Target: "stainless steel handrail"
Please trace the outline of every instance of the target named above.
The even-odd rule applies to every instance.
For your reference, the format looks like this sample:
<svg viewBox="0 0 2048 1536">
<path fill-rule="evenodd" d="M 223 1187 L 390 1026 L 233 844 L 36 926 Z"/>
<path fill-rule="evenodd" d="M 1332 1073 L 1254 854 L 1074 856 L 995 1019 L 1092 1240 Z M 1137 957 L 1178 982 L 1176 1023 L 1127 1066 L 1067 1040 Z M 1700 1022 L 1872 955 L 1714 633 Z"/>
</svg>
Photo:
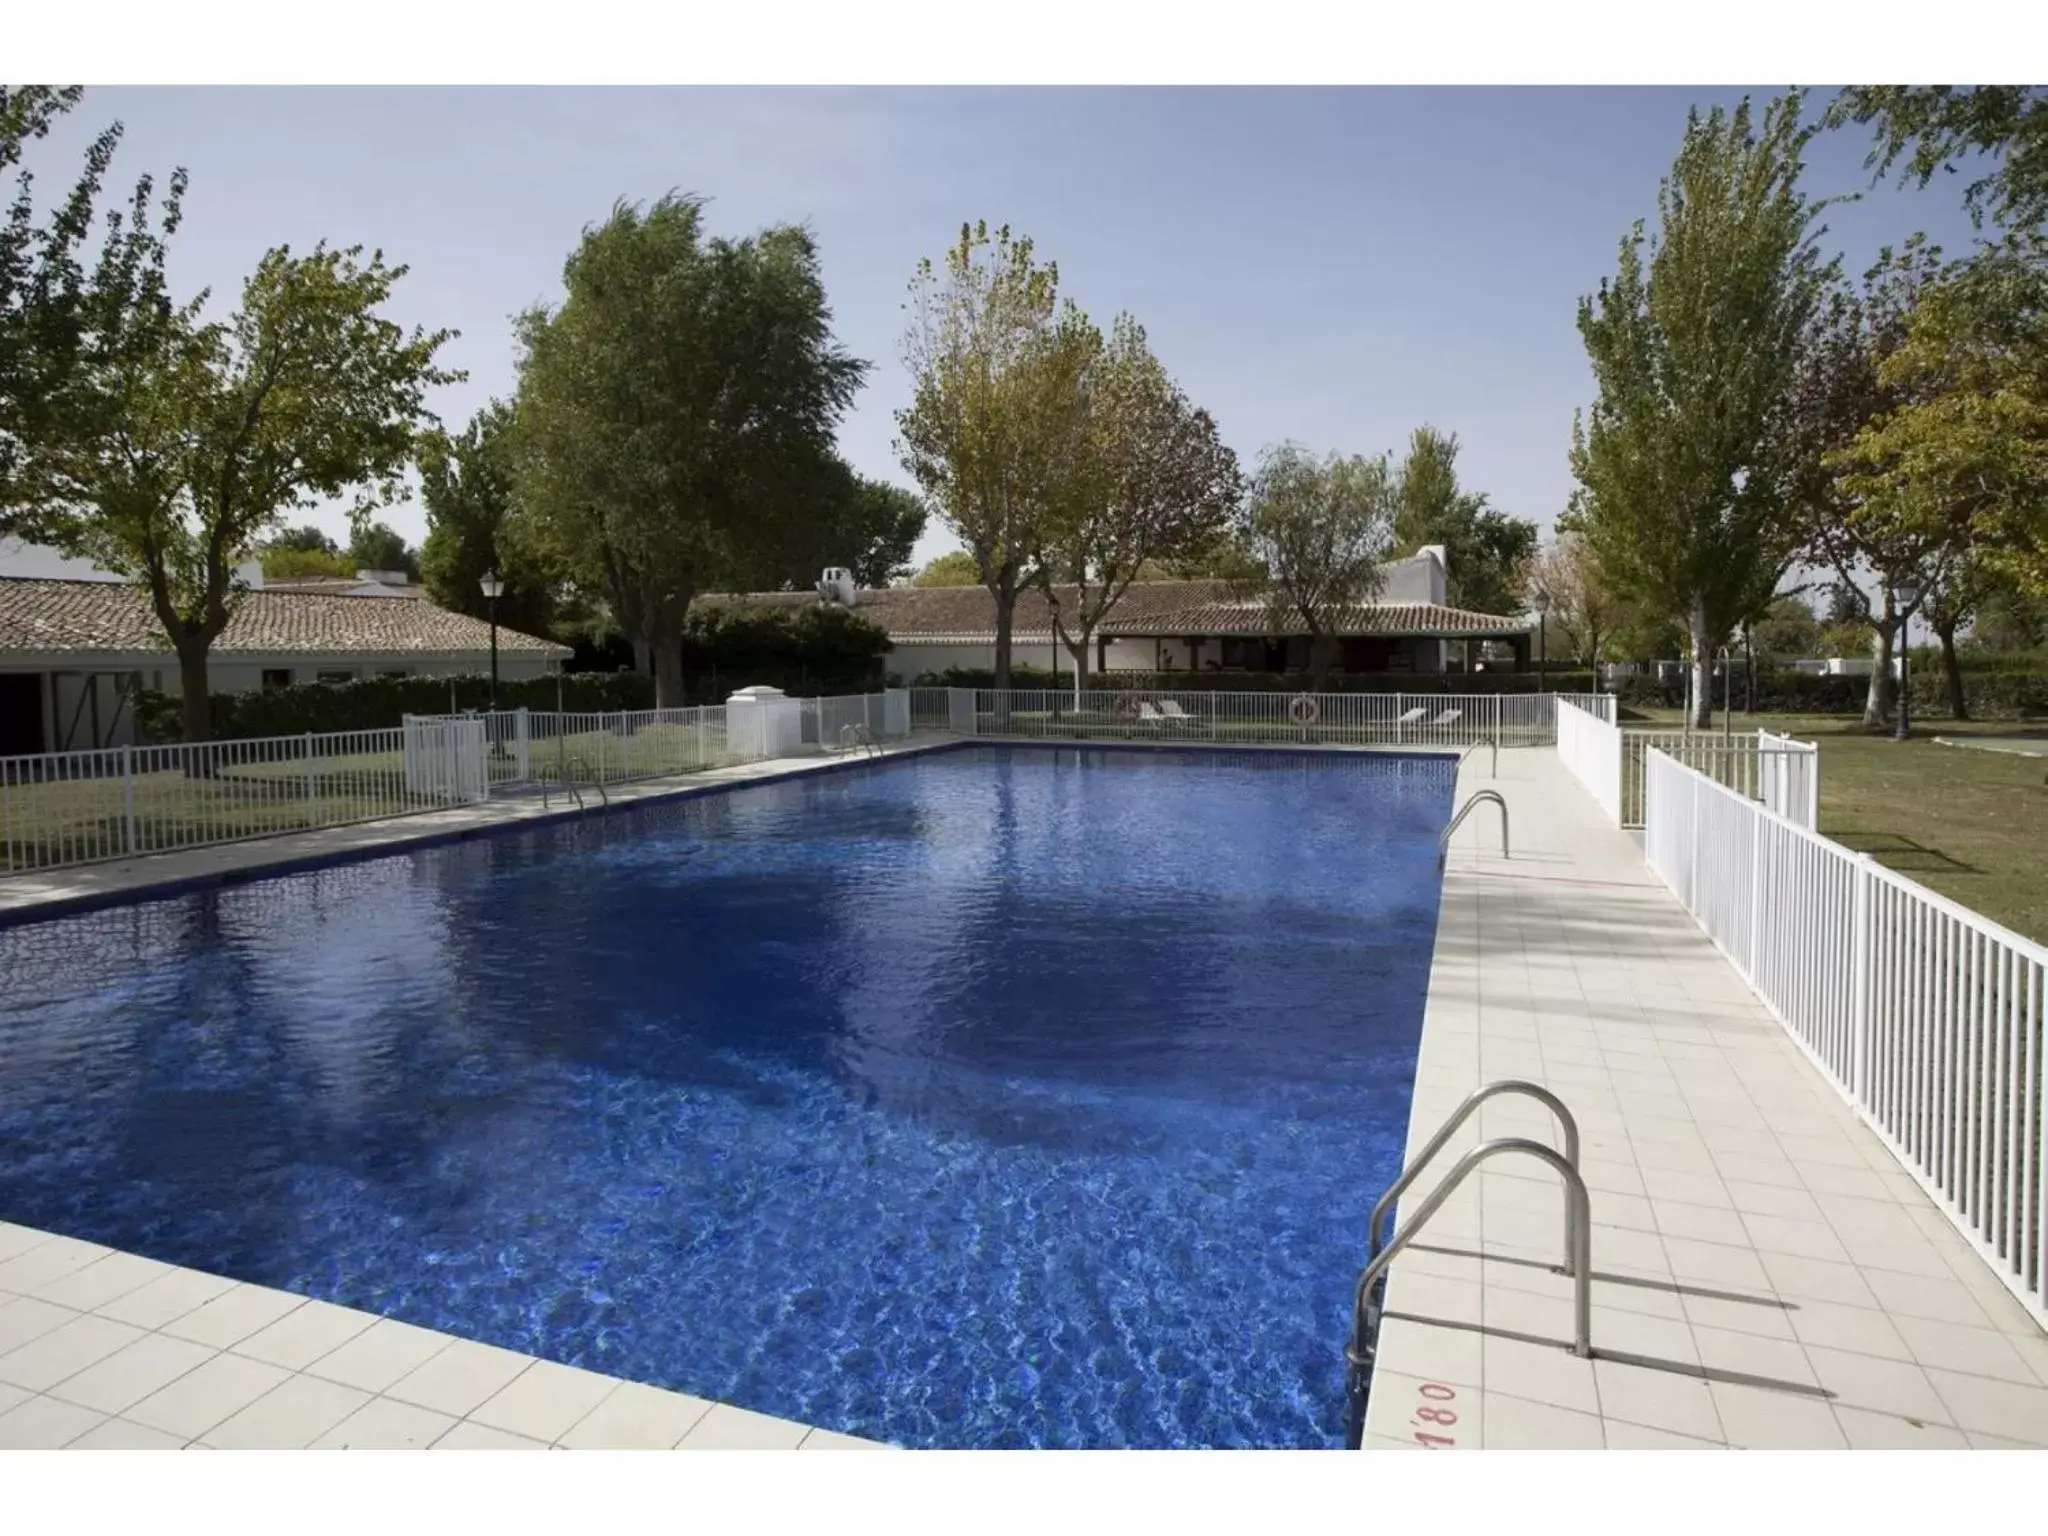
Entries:
<svg viewBox="0 0 2048 1536">
<path fill-rule="evenodd" d="M 1355 1294 L 1353 1334 L 1345 1349 L 1350 1417 L 1347 1443 L 1355 1450 L 1362 1442 L 1366 1401 L 1378 1323 L 1375 1288 L 1382 1282 L 1394 1259 L 1411 1243 L 1472 1170 L 1491 1157 L 1517 1153 L 1535 1157 L 1559 1173 L 1565 1185 L 1567 1233 L 1566 1272 L 1574 1280 L 1574 1335 L 1572 1354 L 1589 1360 L 1593 1354 L 1590 1335 L 1591 1303 L 1590 1205 L 1587 1190 L 1578 1169 L 1552 1148 L 1527 1138 L 1504 1138 L 1482 1144 L 1465 1155 L 1409 1221 L 1400 1226 L 1385 1249 L 1376 1255 L 1360 1275 Z"/>
<path fill-rule="evenodd" d="M 1504 799 L 1497 791 L 1487 789 L 1474 792 L 1456 814 L 1440 836 L 1438 854 L 1440 864 L 1446 859 L 1450 839 L 1462 822 L 1478 804 L 1489 801 L 1497 805 L 1501 814 L 1501 851 L 1503 857 L 1509 857 L 1509 813 Z"/>
<path fill-rule="evenodd" d="M 1470 755 L 1483 746 L 1488 747 L 1491 751 L 1489 777 L 1498 778 L 1498 740 L 1496 736 L 1479 741 L 1470 744 L 1460 752 L 1459 757 L 1461 768 Z"/>
<path fill-rule="evenodd" d="M 568 759 L 564 766 L 564 782 L 567 783 L 567 768 L 580 767 L 588 777 L 600 795 L 603 808 L 608 809 L 609 798 L 602 779 L 593 771 L 587 758 L 579 755 Z M 579 794 L 578 802 L 580 807 L 583 803 Z"/>
<path fill-rule="evenodd" d="M 864 748 L 868 756 L 880 755 L 880 748 L 874 741 L 868 727 L 864 723 L 852 722 L 843 726 L 840 733 L 840 747 L 842 751 Z"/>
<path fill-rule="evenodd" d="M 1472 1092 L 1407 1166 L 1374 1206 L 1369 1219 L 1369 1259 L 1381 1252 L 1383 1223 L 1399 1199 L 1435 1158 L 1456 1132 L 1487 1099 L 1514 1092 L 1536 1099 L 1551 1111 L 1562 1127 L 1565 1159 L 1575 1170 L 1579 1162 L 1580 1138 L 1574 1117 L 1557 1095 L 1537 1084 L 1519 1079 L 1503 1079 L 1492 1082 Z M 1571 1240 L 1567 1229 L 1567 1247 Z"/>
</svg>

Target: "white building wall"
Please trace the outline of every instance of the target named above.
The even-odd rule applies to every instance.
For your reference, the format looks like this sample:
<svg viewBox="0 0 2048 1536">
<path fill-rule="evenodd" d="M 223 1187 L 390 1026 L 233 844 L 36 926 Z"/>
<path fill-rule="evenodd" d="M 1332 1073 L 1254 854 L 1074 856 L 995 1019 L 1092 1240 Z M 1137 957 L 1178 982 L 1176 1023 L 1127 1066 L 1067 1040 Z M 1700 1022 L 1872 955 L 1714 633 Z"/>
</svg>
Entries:
<svg viewBox="0 0 2048 1536">
<path fill-rule="evenodd" d="M 1426 546 L 1413 556 L 1384 566 L 1384 583 L 1376 600 L 1385 603 L 1444 604 L 1446 594 L 1444 552 L 1440 546 Z"/>
</svg>

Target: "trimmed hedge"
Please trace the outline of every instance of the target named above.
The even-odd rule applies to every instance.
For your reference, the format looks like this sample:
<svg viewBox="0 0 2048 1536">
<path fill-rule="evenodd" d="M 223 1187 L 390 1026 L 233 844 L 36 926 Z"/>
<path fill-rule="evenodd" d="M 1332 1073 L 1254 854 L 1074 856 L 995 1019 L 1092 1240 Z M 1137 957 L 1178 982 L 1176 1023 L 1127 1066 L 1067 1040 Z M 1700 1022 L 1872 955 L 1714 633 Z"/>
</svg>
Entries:
<svg viewBox="0 0 2048 1536">
<path fill-rule="evenodd" d="M 1325 681 L 1322 692 L 1339 693 L 1474 694 L 1597 691 L 1591 671 L 1551 668 L 1543 679 L 1537 673 L 1491 672 L 1468 674 L 1334 674 Z M 1120 671 L 1090 675 L 1087 685 L 1090 690 L 1214 693 L 1235 692 L 1296 693 L 1311 689 L 1314 680 L 1306 673 L 1145 673 Z M 930 687 L 992 688 L 995 680 L 992 669 L 957 668 L 917 676 L 911 686 Z M 1073 673 L 1064 671 L 1057 679 L 1045 669 L 1020 666 L 1012 668 L 1013 687 L 1020 689 L 1073 689 Z"/>
<path fill-rule="evenodd" d="M 1869 677 L 1817 675 L 1782 669 L 1758 669 L 1754 701 L 1757 712 L 1861 715 L 1868 693 Z M 1974 669 L 1964 666 L 1964 701 L 1973 716 L 1985 719 L 2022 719 L 2048 715 L 2048 671 Z M 1909 677 L 1912 710 L 1930 720 L 1948 717 L 1947 682 L 1938 657 L 1915 655 Z M 1666 682 L 1643 678 L 1626 679 L 1617 691 L 1622 704 L 1633 707 L 1681 708 L 1687 688 L 1682 677 Z M 1749 697 L 1745 679 L 1738 669 L 1732 695 L 1740 707 Z M 1713 699 L 1718 709 L 1722 690 L 1717 682 Z"/>
<path fill-rule="evenodd" d="M 237 739 L 398 727 L 406 714 L 446 714 L 452 705 L 457 711 L 487 708 L 491 696 L 487 675 L 447 677 L 377 678 L 342 684 L 297 684 L 287 688 L 211 694 L 211 725 L 216 738 Z M 562 704 L 571 711 L 617 711 L 653 708 L 654 680 L 645 674 L 615 673 L 566 673 L 560 678 Z M 182 702 L 177 696 L 144 690 L 132 696 L 138 733 L 143 742 L 177 742 L 183 735 Z M 501 680 L 497 689 L 500 708 L 554 710 L 557 706 L 556 678 Z"/>
</svg>

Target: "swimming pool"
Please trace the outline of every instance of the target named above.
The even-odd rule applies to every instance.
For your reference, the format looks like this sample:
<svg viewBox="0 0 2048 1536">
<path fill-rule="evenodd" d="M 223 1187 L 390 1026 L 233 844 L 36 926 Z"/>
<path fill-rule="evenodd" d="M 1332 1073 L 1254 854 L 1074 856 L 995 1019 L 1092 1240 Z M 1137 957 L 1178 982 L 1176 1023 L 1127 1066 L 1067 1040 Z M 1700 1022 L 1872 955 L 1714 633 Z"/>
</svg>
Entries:
<svg viewBox="0 0 2048 1536">
<path fill-rule="evenodd" d="M 1455 766 L 1438 759 L 1341 754 L 969 747 L 0 930 L 0 1217 L 855 1434 L 916 1446 L 1337 1446 L 1344 1432 L 1343 1344 L 1370 1202 L 1398 1171 L 1439 900 L 1434 842 L 1449 813 Z"/>
</svg>

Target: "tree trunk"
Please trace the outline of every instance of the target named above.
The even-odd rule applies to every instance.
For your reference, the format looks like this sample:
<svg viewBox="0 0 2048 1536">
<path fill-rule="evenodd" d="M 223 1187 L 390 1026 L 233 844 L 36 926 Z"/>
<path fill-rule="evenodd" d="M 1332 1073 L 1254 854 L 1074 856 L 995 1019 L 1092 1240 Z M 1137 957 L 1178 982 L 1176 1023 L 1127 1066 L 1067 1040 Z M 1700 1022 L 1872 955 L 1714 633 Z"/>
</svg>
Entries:
<svg viewBox="0 0 2048 1536">
<path fill-rule="evenodd" d="M 204 742 L 211 739 L 211 725 L 208 662 L 210 642 L 188 640 L 177 645 L 185 741 Z"/>
<path fill-rule="evenodd" d="M 1332 638 L 1319 632 L 1311 632 L 1309 655 L 1312 691 L 1319 693 L 1326 691 L 1327 678 L 1335 659 L 1335 645 Z"/>
<path fill-rule="evenodd" d="M 1882 614 L 1874 624 L 1872 645 L 1873 665 L 1862 722 L 1866 728 L 1876 729 L 1886 724 L 1890 716 L 1893 691 L 1893 640 L 1895 625 L 1890 594 L 1887 588 Z"/>
<path fill-rule="evenodd" d="M 663 639 L 651 643 L 651 647 L 656 687 L 656 707 L 663 709 L 683 708 L 685 693 L 679 641 Z"/>
<path fill-rule="evenodd" d="M 1705 730 L 1712 724 L 1712 637 L 1709 631 L 1703 601 L 1695 598 L 1689 618 L 1689 630 L 1692 648 L 1692 690 L 1690 723 L 1693 728 Z"/>
<path fill-rule="evenodd" d="M 1934 626 L 1941 645 L 1949 708 L 1953 719 L 1960 721 L 1969 720 L 1963 675 L 1954 640 L 1957 621 L 1951 620 L 1944 625 Z"/>
<path fill-rule="evenodd" d="M 630 642 L 633 654 L 635 671 L 644 675 L 654 670 L 650 646 L 646 640 L 635 639 Z"/>
<path fill-rule="evenodd" d="M 1068 642 L 1067 647 L 1074 662 L 1074 706 L 1077 711 L 1083 707 L 1083 695 L 1086 689 L 1089 655 L 1093 635 L 1085 633 L 1076 640 Z"/>
<path fill-rule="evenodd" d="M 1755 712 L 1755 689 L 1756 675 L 1755 654 L 1750 626 L 1745 623 L 1743 630 L 1746 672 L 1745 709 L 1752 716 Z"/>
<path fill-rule="evenodd" d="M 994 688 L 1000 692 L 1011 689 L 1014 615 L 1018 584 L 1016 567 L 1013 563 L 1003 567 L 988 587 L 995 604 Z"/>
</svg>

